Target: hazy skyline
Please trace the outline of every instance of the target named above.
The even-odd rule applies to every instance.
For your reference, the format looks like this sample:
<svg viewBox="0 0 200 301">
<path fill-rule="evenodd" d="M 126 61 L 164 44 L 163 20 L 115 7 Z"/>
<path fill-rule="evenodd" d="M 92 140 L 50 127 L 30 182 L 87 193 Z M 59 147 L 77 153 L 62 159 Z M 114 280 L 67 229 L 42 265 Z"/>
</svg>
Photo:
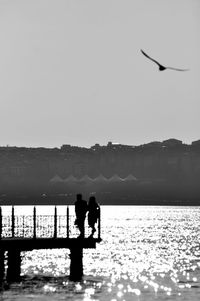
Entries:
<svg viewBox="0 0 200 301">
<path fill-rule="evenodd" d="M 199 58 L 200 48 L 200 0 L 112 0 L 86 1 L 46 0 L 0 0 L 0 111 L 1 145 L 58 147 L 63 144 L 90 146 L 96 143 L 105 144 L 110 141 L 126 144 L 136 145 L 173 138 L 179 139 L 186 143 L 199 139 L 200 120 L 199 116 L 200 106 L 200 62 Z M 159 72 L 158 67 L 140 53 L 141 48 L 164 65 L 191 70 L 187 72 L 177 72 L 170 70 Z"/>
</svg>

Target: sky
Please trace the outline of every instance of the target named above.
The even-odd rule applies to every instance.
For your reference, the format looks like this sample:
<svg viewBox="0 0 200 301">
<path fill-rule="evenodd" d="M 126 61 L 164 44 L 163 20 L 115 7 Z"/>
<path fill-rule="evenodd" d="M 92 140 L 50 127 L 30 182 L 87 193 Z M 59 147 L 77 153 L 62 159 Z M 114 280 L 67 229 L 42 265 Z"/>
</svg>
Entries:
<svg viewBox="0 0 200 301">
<path fill-rule="evenodd" d="M 200 76 L 200 0 L 52 0 L 0 0 L 0 145 L 35 147 L 59 147 L 63 144 L 69 144 L 89 147 L 97 143 L 104 145 L 109 141 L 132 145 L 138 145 L 154 141 L 161 141 L 171 138 L 175 138 L 189 144 L 193 141 L 200 139 L 200 86 L 199 82 Z M 168 70 L 160 72 L 155 64 L 142 55 L 140 48 L 166 66 L 191 69 L 185 73 Z"/>
</svg>

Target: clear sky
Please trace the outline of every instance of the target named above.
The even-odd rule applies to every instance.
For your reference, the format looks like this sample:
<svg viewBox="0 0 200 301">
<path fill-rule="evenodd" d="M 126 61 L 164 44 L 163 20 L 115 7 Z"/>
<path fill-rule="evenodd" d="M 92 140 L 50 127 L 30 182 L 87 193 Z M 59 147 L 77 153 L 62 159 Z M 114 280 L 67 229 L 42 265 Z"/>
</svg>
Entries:
<svg viewBox="0 0 200 301">
<path fill-rule="evenodd" d="M 176 138 L 188 143 L 200 138 L 200 1 L 196 0 L 6 0 L 0 0 L 0 141 L 0 145 L 59 147 L 63 144 L 90 146 L 96 143 L 105 144 L 110 141 L 126 144 L 137 145 L 153 141 L 160 141 L 170 138 Z M 142 49 L 165 65 L 181 68 L 190 68 L 189 72 L 178 72 L 167 70 L 159 73 L 157 66 L 142 55 L 139 49 Z"/>
</svg>

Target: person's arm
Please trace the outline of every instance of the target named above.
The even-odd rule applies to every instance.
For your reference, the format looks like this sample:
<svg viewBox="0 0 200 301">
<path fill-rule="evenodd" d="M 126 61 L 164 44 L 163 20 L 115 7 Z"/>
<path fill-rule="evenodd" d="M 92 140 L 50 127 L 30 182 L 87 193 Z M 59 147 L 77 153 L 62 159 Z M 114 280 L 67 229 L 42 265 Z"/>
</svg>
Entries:
<svg viewBox="0 0 200 301">
<path fill-rule="evenodd" d="M 77 211 L 78 207 L 77 209 L 77 204 L 75 202 L 75 213 L 77 217 L 78 209 Z"/>
<path fill-rule="evenodd" d="M 89 212 L 89 207 L 86 201 L 85 212 L 86 214 L 87 212 L 88 210 Z"/>
<path fill-rule="evenodd" d="M 96 209 L 96 213 L 98 219 L 100 215 L 100 206 L 97 202 Z"/>
</svg>

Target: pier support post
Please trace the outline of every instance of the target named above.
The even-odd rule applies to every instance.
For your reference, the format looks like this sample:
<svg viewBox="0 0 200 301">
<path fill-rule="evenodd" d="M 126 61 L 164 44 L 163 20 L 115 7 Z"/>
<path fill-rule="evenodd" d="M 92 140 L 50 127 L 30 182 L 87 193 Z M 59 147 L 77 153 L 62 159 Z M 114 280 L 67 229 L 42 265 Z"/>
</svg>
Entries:
<svg viewBox="0 0 200 301">
<path fill-rule="evenodd" d="M 4 254 L 5 254 L 4 250 L 0 250 L 0 282 L 1 284 L 4 279 L 5 269 L 5 261 Z"/>
<path fill-rule="evenodd" d="M 7 273 L 7 281 L 10 282 L 16 282 L 20 280 L 21 264 L 21 259 L 20 250 L 16 249 L 12 249 L 8 250 L 8 255 L 7 266 L 8 264 Z"/>
<path fill-rule="evenodd" d="M 70 275 L 69 279 L 73 281 L 79 281 L 82 279 L 83 273 L 83 248 L 78 246 L 77 247 L 71 248 L 70 251 L 70 260 L 71 258 L 70 267 Z"/>
</svg>

